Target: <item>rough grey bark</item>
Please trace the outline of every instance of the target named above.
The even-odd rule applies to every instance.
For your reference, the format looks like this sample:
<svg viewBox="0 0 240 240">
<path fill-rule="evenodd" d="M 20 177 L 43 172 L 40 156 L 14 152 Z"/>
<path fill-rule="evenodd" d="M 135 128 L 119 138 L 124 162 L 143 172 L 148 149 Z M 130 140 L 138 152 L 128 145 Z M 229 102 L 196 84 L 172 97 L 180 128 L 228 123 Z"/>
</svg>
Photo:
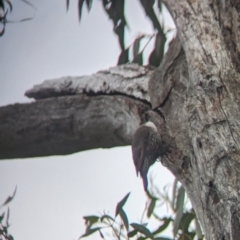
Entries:
<svg viewBox="0 0 240 240">
<path fill-rule="evenodd" d="M 139 113 L 148 111 L 150 107 L 146 104 L 138 102 L 123 96 L 99 96 L 91 97 L 81 95 L 77 96 L 69 96 L 50 98 L 26 104 L 16 104 L 0 108 L 0 159 L 20 158 L 55 155 L 63 155 L 85 150 L 97 148 L 106 148 L 129 145 L 131 142 L 131 137 L 140 123 L 144 121 Z"/>
<path fill-rule="evenodd" d="M 175 154 L 169 154 L 168 159 L 165 163 L 168 167 L 182 183 L 185 188 L 204 229 L 206 239 L 212 240 L 217 239 L 239 239 L 240 222 L 239 218 L 240 210 L 240 162 L 239 147 L 240 135 L 239 106 L 240 36 L 239 28 L 240 24 L 240 1 L 226 1 L 166 0 L 165 2 L 175 21 L 183 49 L 177 47 L 176 53 L 171 56 L 173 64 L 167 64 L 166 60 L 154 75 L 150 83 L 150 98 L 154 108 L 158 108 L 163 114 L 166 122 L 166 136 L 171 137 L 175 144 Z M 162 100 L 163 91 L 159 91 L 166 84 L 169 90 L 167 102 Z"/>
<path fill-rule="evenodd" d="M 155 70 L 150 78 L 150 70 L 146 69 L 140 74 L 135 74 L 133 78 L 123 74 L 129 67 L 122 66 L 122 70 L 96 76 L 100 83 L 96 89 L 92 83 L 90 90 L 86 83 L 75 86 L 71 78 L 66 81 L 60 86 L 56 83 L 39 85 L 26 93 L 36 99 L 44 98 L 28 105 L 17 105 L 0 108 L 0 158 L 36 156 L 40 151 L 33 152 L 22 145 L 29 144 L 34 149 L 38 148 L 37 142 L 41 144 L 40 150 L 43 155 L 54 154 L 65 154 L 76 151 L 98 147 L 108 147 L 129 144 L 132 134 L 139 124 L 150 118 L 157 126 L 163 140 L 169 147 L 171 151 L 162 160 L 164 164 L 182 183 L 189 196 L 203 228 L 207 240 L 239 240 L 240 218 L 240 154 L 239 150 L 240 132 L 239 100 L 240 58 L 240 2 L 236 0 L 225 1 L 197 0 L 164 0 L 175 21 L 179 35 L 172 43 L 159 68 Z M 101 79 L 108 75 L 109 79 L 121 76 L 118 84 L 112 86 L 111 80 L 107 81 Z M 101 111 L 105 111 L 103 119 L 103 129 L 96 128 Z M 115 105 L 119 107 L 118 114 L 109 114 L 109 108 L 114 113 Z M 105 136 L 105 144 L 101 145 L 99 141 L 94 140 Z M 132 86 L 133 80 L 139 78 L 143 80 L 139 86 L 136 81 Z M 66 151 L 58 148 L 62 146 L 66 146 Z M 117 138 L 114 133 L 114 129 L 118 131 Z M 27 122 L 22 125 L 16 122 L 20 119 L 20 123 Z M 21 152 L 22 147 L 28 155 Z M 55 124 L 54 119 L 60 116 Z M 84 149 L 85 140 L 88 145 Z M 120 86 L 121 80 L 125 85 Z M 110 130 L 104 135 L 109 126 Z M 145 88 L 149 82 L 149 89 Z M 135 64 L 134 71 L 138 69 Z M 42 127 L 41 132 L 36 131 Z"/>
<path fill-rule="evenodd" d="M 0 159 L 20 158 L 55 155 L 63 155 L 85 150 L 97 148 L 106 148 L 129 145 L 131 144 L 131 137 L 136 129 L 141 123 L 145 122 L 146 114 L 150 109 L 148 90 L 148 83 L 152 71 L 146 67 L 139 66 L 135 64 L 128 64 L 130 65 L 115 67 L 90 76 L 76 77 L 66 77 L 59 79 L 47 81 L 27 91 L 26 95 L 38 99 L 37 101 L 25 104 L 18 104 L 0 107 Z"/>
</svg>

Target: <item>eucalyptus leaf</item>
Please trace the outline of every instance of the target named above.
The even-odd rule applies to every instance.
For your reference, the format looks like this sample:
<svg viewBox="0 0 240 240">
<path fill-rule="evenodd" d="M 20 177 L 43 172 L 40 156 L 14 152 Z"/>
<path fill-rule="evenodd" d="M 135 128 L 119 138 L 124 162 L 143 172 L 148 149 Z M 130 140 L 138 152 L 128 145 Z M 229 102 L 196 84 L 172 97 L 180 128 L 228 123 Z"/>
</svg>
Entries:
<svg viewBox="0 0 240 240">
<path fill-rule="evenodd" d="M 187 234 L 188 233 L 188 229 L 190 224 L 195 217 L 195 214 L 194 214 L 190 212 L 185 212 L 187 213 L 184 213 L 180 221 L 179 228 L 180 230 L 181 228 L 183 232 Z"/>
<path fill-rule="evenodd" d="M 135 223 L 131 223 L 133 224 L 130 224 L 133 228 L 147 237 L 151 239 L 152 239 L 154 238 L 152 234 L 148 228 L 143 225 Z"/>
<path fill-rule="evenodd" d="M 83 6 L 85 0 L 79 0 L 78 3 L 78 8 L 79 22 L 80 22 L 82 14 L 82 10 Z"/>
<path fill-rule="evenodd" d="M 185 191 L 182 185 L 178 190 L 178 193 L 176 205 L 176 215 L 174 221 L 174 223 L 173 226 L 174 224 L 173 231 L 175 237 L 179 229 L 179 224 L 183 214 L 183 210 L 185 194 Z"/>
<path fill-rule="evenodd" d="M 120 213 L 120 216 L 123 221 L 125 227 L 128 232 L 129 226 L 128 218 L 124 210 L 122 209 L 121 208 L 119 215 Z"/>
<path fill-rule="evenodd" d="M 136 63 L 140 65 L 143 65 L 143 54 L 141 51 L 136 57 L 135 56 L 132 62 L 132 63 Z"/>
<path fill-rule="evenodd" d="M 94 228 L 90 229 L 91 228 L 87 229 L 87 230 L 83 235 L 78 238 L 80 239 L 84 237 L 88 236 L 101 229 L 100 227 L 96 227 L 98 228 Z"/>
<path fill-rule="evenodd" d="M 165 222 L 160 226 L 159 225 L 158 229 L 153 232 L 153 235 L 159 234 L 160 233 L 166 229 L 171 221 L 173 221 L 173 219 L 171 218 L 165 218 L 161 219 Z"/>
<path fill-rule="evenodd" d="M 99 228 L 99 233 L 102 239 L 105 239 L 103 234 Z"/>
<path fill-rule="evenodd" d="M 175 207 L 176 202 L 177 188 L 178 181 L 176 177 L 173 184 L 172 195 L 172 199 L 171 206 L 172 204 L 172 209 L 176 210 L 176 205 Z"/>
<path fill-rule="evenodd" d="M 139 53 L 140 43 L 142 39 L 144 36 L 145 35 L 140 35 L 142 36 L 137 37 L 134 42 L 133 45 L 133 57 L 135 58 Z"/>
<path fill-rule="evenodd" d="M 68 12 L 70 1 L 71 0 L 66 0 L 66 8 Z"/>
<path fill-rule="evenodd" d="M 8 4 L 10 10 L 10 14 L 12 12 L 13 8 L 11 1 L 7 0 L 4 1 Z"/>
<path fill-rule="evenodd" d="M 4 212 L 0 217 L 0 224 L 4 218 L 5 214 Z"/>
<path fill-rule="evenodd" d="M 160 14 L 162 11 L 162 0 L 157 0 L 157 4 Z"/>
<path fill-rule="evenodd" d="M 17 190 L 17 186 L 16 186 L 12 196 L 9 196 L 1 206 L 5 206 L 6 205 L 10 202 L 12 201 L 15 196 Z"/>
<path fill-rule="evenodd" d="M 156 198 L 152 198 L 148 208 L 147 215 L 148 218 L 150 218 L 153 212 L 156 205 Z"/>
<path fill-rule="evenodd" d="M 90 11 L 92 6 L 92 0 L 86 0 L 88 11 Z"/>
<path fill-rule="evenodd" d="M 115 217 L 119 214 L 126 202 L 130 194 L 130 192 L 117 204 L 115 212 Z"/>
<path fill-rule="evenodd" d="M 83 218 L 85 221 L 85 225 L 90 226 L 97 222 L 99 220 L 99 216 L 92 215 L 90 216 L 84 216 Z"/>
<path fill-rule="evenodd" d="M 119 56 L 117 65 L 119 65 L 124 64 L 129 62 L 129 48 L 122 50 L 121 54 Z"/>
<path fill-rule="evenodd" d="M 135 230 L 128 232 L 128 234 L 127 234 L 129 238 L 130 238 L 136 235 L 138 231 L 138 230 L 133 229 Z"/>
</svg>

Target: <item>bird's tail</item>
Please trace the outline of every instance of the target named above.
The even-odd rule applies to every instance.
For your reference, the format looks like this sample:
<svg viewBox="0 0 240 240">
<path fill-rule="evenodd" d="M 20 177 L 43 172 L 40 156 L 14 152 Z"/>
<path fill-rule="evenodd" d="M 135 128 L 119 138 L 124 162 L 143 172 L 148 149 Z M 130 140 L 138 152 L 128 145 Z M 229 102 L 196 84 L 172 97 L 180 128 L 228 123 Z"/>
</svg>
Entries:
<svg viewBox="0 0 240 240">
<path fill-rule="evenodd" d="M 147 191 L 148 187 L 148 182 L 147 175 L 143 176 L 142 177 L 144 188 L 144 190 Z"/>
</svg>

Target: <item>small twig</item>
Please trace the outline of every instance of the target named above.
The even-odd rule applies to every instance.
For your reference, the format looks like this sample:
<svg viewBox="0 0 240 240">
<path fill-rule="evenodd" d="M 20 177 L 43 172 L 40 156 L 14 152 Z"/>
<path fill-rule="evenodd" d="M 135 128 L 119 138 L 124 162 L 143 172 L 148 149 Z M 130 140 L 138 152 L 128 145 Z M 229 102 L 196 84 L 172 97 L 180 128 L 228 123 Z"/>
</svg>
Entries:
<svg viewBox="0 0 240 240">
<path fill-rule="evenodd" d="M 120 235 L 119 237 L 113 225 L 114 224 L 110 222 L 108 218 L 107 219 L 108 221 L 110 225 L 109 225 L 112 229 L 114 233 L 118 240 L 122 240 L 120 238 Z M 118 224 L 115 220 L 114 218 L 114 222 Z"/>
</svg>

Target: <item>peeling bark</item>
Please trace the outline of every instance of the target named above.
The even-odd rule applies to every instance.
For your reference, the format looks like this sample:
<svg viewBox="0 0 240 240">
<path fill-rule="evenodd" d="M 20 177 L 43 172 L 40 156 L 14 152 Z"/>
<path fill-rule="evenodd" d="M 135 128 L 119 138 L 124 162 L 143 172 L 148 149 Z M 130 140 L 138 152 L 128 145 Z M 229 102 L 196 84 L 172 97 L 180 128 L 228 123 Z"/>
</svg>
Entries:
<svg viewBox="0 0 240 240">
<path fill-rule="evenodd" d="M 79 94 L 84 94 L 92 96 L 97 95 L 117 95 L 117 94 L 126 96 L 149 102 L 148 86 L 148 82 L 152 73 L 151 69 L 147 67 L 140 66 L 136 64 L 127 64 L 113 67 L 107 70 L 101 71 L 91 75 L 78 77 L 63 77 L 58 79 L 52 80 L 45 80 L 42 84 L 36 85 L 30 90 L 26 91 L 25 95 L 30 98 L 41 99 L 58 96 L 74 95 Z"/>
</svg>

